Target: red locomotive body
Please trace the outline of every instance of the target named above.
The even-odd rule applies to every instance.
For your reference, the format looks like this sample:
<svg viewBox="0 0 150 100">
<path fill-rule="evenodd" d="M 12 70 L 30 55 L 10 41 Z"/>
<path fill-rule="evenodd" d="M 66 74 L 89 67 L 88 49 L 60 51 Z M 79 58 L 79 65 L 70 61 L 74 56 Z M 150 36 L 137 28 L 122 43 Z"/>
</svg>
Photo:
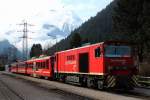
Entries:
<svg viewBox="0 0 150 100">
<path fill-rule="evenodd" d="M 59 52 L 54 55 L 56 55 L 55 70 L 54 70 L 57 77 L 57 78 L 70 82 L 80 83 L 85 85 L 85 84 L 89 87 L 95 87 L 102 88 L 107 87 L 105 88 L 115 87 L 132 88 L 133 86 L 132 76 L 135 74 L 136 70 L 136 66 L 134 65 L 134 61 L 132 53 L 132 48 L 127 43 L 115 41 L 110 41 L 108 42 L 104 42 L 86 46 L 69 50 Z"/>
<path fill-rule="evenodd" d="M 100 50 L 101 47 L 101 51 L 103 49 L 102 46 L 102 44 L 93 44 L 95 45 L 91 45 L 83 47 L 73 49 L 69 50 L 63 51 L 56 53 L 57 57 L 57 65 L 55 66 L 58 66 L 57 71 L 60 73 L 73 73 L 80 74 L 97 75 L 103 75 L 105 70 L 103 66 L 104 66 L 102 54 L 101 57 L 95 54 L 96 53 L 95 50 Z"/>
</svg>

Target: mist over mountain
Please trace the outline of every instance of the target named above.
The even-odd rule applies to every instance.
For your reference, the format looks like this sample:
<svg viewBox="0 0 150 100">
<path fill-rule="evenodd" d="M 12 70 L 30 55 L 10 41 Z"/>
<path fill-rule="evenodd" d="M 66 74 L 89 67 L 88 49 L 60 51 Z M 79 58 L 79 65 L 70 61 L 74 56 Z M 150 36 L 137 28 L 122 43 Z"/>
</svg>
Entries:
<svg viewBox="0 0 150 100">
<path fill-rule="evenodd" d="M 13 48 L 14 46 L 10 44 L 8 40 L 3 40 L 1 41 L 0 42 L 0 54 L 6 53 L 5 52 L 5 50 L 9 48 Z"/>
<path fill-rule="evenodd" d="M 8 61 L 12 61 L 16 59 L 21 58 L 21 54 L 22 55 L 20 51 L 14 46 L 11 44 L 10 44 L 8 40 L 3 40 L 1 41 L 0 42 L 0 48 L 1 46 L 0 51 L 0 56 L 6 56 L 8 59 Z"/>
<path fill-rule="evenodd" d="M 81 26 L 82 21 L 76 14 L 71 11 L 67 10 L 62 10 L 62 12 L 54 10 L 51 10 L 48 15 L 45 15 L 50 17 L 47 19 L 45 18 L 48 21 L 42 21 L 46 23 L 44 23 L 40 24 L 42 25 L 41 29 L 42 33 L 43 31 L 46 32 L 47 35 L 52 35 L 56 36 L 59 35 L 63 37 L 65 37 L 70 34 L 70 32 L 74 30 L 75 28 L 79 27 L 80 24 Z M 40 16 L 42 18 L 44 18 L 44 17 L 45 16 L 38 15 L 38 17 Z"/>
</svg>

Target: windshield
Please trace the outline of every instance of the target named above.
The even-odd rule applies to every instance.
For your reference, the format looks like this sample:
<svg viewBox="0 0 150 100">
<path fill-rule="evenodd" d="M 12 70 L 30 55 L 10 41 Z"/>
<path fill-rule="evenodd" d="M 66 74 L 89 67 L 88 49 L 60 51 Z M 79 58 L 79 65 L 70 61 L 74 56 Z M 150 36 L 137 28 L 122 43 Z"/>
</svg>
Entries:
<svg viewBox="0 0 150 100">
<path fill-rule="evenodd" d="M 131 53 L 131 48 L 128 46 L 120 46 L 108 45 L 110 46 L 106 46 L 105 51 L 105 57 L 130 57 Z"/>
</svg>

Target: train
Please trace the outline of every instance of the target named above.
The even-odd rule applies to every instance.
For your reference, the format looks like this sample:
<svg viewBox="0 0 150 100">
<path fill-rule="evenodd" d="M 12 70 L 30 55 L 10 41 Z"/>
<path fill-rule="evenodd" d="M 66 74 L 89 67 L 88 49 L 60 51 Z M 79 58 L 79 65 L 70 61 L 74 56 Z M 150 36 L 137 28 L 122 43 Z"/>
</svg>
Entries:
<svg viewBox="0 0 150 100">
<path fill-rule="evenodd" d="M 111 88 L 116 89 L 128 89 L 128 90 L 132 89 L 136 86 L 136 82 L 135 78 L 138 73 L 138 66 L 135 59 L 136 57 L 134 49 L 134 46 L 126 42 L 116 41 L 104 41 L 106 42 L 95 43 L 97 44 L 92 44 L 80 47 L 62 51 L 55 52 L 52 56 L 49 56 L 36 58 L 21 62 L 16 62 L 11 64 L 11 72 L 14 73 L 27 75 L 39 78 L 44 77 L 42 78 L 53 80 L 64 82 L 68 83 L 82 85 L 80 86 L 93 87 L 99 89 L 107 89 Z"/>
</svg>

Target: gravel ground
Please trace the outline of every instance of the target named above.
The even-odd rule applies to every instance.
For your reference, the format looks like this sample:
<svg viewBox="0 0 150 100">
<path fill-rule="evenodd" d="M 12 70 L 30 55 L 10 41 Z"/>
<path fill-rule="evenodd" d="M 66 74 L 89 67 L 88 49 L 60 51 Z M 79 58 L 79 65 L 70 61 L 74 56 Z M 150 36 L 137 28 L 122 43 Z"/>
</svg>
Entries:
<svg viewBox="0 0 150 100">
<path fill-rule="evenodd" d="M 73 94 L 62 91 L 52 87 L 52 88 L 47 89 L 42 86 L 41 86 L 37 83 L 36 83 L 29 81 L 18 78 L 15 78 L 8 76 L 0 74 L 0 100 L 90 100 L 90 99 Z"/>
<path fill-rule="evenodd" d="M 1 75 L 8 78 L 2 78 L 5 82 L 9 83 L 8 80 L 15 80 L 17 81 L 12 83 L 11 82 L 12 86 L 16 84 L 18 88 L 14 87 L 12 88 L 17 89 L 18 89 L 20 94 L 24 94 L 28 96 L 21 95 L 21 97 L 26 97 L 28 99 L 27 97 L 34 98 L 33 97 L 37 100 L 46 100 L 57 99 L 74 100 L 88 100 L 91 98 L 95 100 L 150 100 L 150 89 L 148 89 L 136 88 L 135 90 L 131 91 L 103 91 L 92 89 L 85 88 L 83 87 L 75 86 L 67 84 L 59 83 L 60 82 L 51 81 L 40 79 L 30 77 L 16 74 L 2 72 L 6 75 Z M 24 88 L 23 89 L 23 93 L 22 90 L 22 84 L 29 84 L 29 86 Z M 44 99 L 39 99 L 39 98 L 42 94 L 43 98 Z M 21 82 L 19 87 L 19 82 Z M 0 75 L 0 79 L 1 81 L 1 77 Z M 89 98 L 84 98 L 87 97 Z M 31 99 L 33 100 L 35 99 Z M 38 91 L 40 92 L 37 92 Z M 76 94 L 78 95 L 75 95 Z"/>
</svg>

